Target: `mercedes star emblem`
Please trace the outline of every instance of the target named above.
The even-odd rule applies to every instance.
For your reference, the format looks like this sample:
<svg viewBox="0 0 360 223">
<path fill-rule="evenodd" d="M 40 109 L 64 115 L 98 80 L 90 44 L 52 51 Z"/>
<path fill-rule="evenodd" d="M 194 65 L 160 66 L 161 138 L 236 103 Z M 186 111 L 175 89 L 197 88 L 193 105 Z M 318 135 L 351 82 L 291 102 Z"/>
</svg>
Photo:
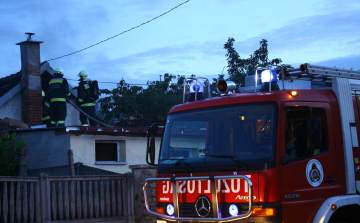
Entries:
<svg viewBox="0 0 360 223">
<path fill-rule="evenodd" d="M 195 207 L 195 209 L 199 217 L 205 217 L 209 215 L 211 208 L 210 200 L 206 197 L 202 196 L 196 200 Z"/>
</svg>

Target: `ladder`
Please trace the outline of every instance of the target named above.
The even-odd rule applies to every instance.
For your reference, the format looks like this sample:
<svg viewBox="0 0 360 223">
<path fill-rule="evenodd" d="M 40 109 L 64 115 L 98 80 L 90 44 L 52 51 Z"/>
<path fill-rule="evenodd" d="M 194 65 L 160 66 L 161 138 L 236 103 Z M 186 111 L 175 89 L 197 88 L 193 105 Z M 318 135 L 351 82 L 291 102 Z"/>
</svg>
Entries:
<svg viewBox="0 0 360 223">
<path fill-rule="evenodd" d="M 312 65 L 308 63 L 300 64 L 300 68 L 296 69 L 288 68 L 284 67 L 284 79 L 297 79 L 313 81 L 322 81 L 329 82 L 335 77 L 351 79 L 360 80 L 360 71 L 358 71 L 343 69 L 334 68 L 322 66 Z"/>
</svg>

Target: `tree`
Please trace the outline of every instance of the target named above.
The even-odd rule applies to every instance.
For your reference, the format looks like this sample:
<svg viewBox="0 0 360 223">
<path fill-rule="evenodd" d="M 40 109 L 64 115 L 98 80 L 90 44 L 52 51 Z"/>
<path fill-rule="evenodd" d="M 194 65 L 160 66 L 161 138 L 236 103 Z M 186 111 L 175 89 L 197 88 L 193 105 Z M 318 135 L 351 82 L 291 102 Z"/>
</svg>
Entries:
<svg viewBox="0 0 360 223">
<path fill-rule="evenodd" d="M 233 46 L 235 39 L 231 37 L 229 37 L 227 42 L 224 45 L 224 47 L 227 51 L 226 58 L 227 56 L 229 80 L 233 81 L 240 86 L 244 86 L 245 81 L 245 77 L 250 75 L 254 75 L 257 67 L 264 67 L 276 64 L 280 64 L 282 62 L 280 58 L 276 58 L 271 60 L 268 59 L 268 41 L 264 39 L 261 40 L 259 49 L 255 50 L 253 54 L 252 54 L 246 59 L 241 59 L 239 55 Z"/>
<path fill-rule="evenodd" d="M 184 77 L 179 75 L 176 76 L 171 74 L 166 73 L 164 76 L 164 81 L 148 81 L 146 88 L 130 85 L 125 82 L 125 80 L 121 80 L 115 89 L 111 90 L 103 89 L 99 93 L 107 95 L 99 100 L 101 111 L 105 116 L 105 122 L 109 123 L 116 122 L 116 125 L 125 127 L 130 126 L 147 126 L 150 121 L 157 120 L 165 120 L 168 112 L 170 108 L 177 104 L 182 103 L 182 98 Z"/>
<path fill-rule="evenodd" d="M 143 90 L 142 87 L 129 85 L 123 79 L 117 84 L 117 88 L 112 90 L 104 89 L 100 90 L 100 93 L 103 94 L 110 95 L 100 99 L 99 102 L 101 106 L 101 111 L 105 116 L 105 122 L 109 123 L 114 120 L 118 120 L 122 124 L 125 126 L 131 125 L 134 118 L 136 119 L 138 115 L 137 110 L 139 109 L 139 105 L 137 102 L 137 95 Z"/>
<path fill-rule="evenodd" d="M 167 73 L 164 76 L 164 81 L 148 81 L 146 88 L 130 85 L 122 79 L 114 90 L 103 89 L 99 91 L 102 94 L 107 95 L 99 100 L 101 111 L 105 116 L 105 122 L 112 124 L 114 122 L 119 126 L 147 126 L 150 121 L 157 120 L 165 120 L 171 107 L 181 103 L 183 99 L 183 85 L 185 80 L 185 76 L 174 75 Z M 268 44 L 266 39 L 260 40 L 260 47 L 252 53 L 248 59 L 241 59 L 239 55 L 236 51 L 233 46 L 235 39 L 230 37 L 224 46 L 227 51 L 228 72 L 229 76 L 228 80 L 234 81 L 238 85 L 243 86 L 245 82 L 245 76 L 254 74 L 257 67 L 262 67 L 281 63 L 281 59 L 276 58 L 270 61 L 268 58 Z M 220 95 L 216 89 L 216 82 L 221 79 L 224 79 L 224 75 L 219 75 L 218 78 L 213 78 L 211 83 L 205 83 L 204 88 L 207 93 L 208 84 L 210 84 L 211 97 Z M 195 78 L 194 74 L 189 77 Z"/>
<path fill-rule="evenodd" d="M 0 176 L 18 176 L 19 174 L 20 156 L 20 152 L 21 148 L 25 147 L 25 139 L 23 139 L 18 142 L 16 139 L 16 135 L 15 133 L 9 134 L 10 133 L 5 133 L 0 139 Z"/>
</svg>

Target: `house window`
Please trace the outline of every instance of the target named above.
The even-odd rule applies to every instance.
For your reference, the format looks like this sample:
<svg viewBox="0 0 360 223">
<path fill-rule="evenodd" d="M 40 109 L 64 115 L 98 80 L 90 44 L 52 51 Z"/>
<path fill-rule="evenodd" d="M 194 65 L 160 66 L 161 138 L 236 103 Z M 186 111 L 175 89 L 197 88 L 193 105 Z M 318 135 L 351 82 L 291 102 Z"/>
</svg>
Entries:
<svg viewBox="0 0 360 223">
<path fill-rule="evenodd" d="M 321 154 L 327 151 L 328 147 L 328 141 L 327 130 L 326 117 L 325 110 L 321 108 L 293 107 L 295 108 L 287 109 L 286 114 L 285 138 L 286 142 L 286 152 L 289 156 L 291 160 L 299 160 L 307 158 Z M 311 141 L 308 131 L 308 119 L 311 117 L 320 119 L 321 123 L 321 131 L 320 129 L 321 142 L 318 149 L 311 146 Z"/>
<path fill-rule="evenodd" d="M 95 164 L 126 164 L 125 142 L 126 141 L 106 141 L 96 140 L 95 143 Z"/>
</svg>

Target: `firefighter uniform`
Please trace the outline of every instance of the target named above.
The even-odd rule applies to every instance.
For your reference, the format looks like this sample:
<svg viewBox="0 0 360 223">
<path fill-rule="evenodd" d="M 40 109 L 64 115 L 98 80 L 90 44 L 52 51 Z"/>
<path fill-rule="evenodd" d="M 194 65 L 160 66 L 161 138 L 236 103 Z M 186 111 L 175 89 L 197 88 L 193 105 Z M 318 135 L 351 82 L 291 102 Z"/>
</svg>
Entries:
<svg viewBox="0 0 360 223">
<path fill-rule="evenodd" d="M 51 108 L 50 113 L 51 127 L 60 126 L 64 126 L 67 113 L 66 106 L 66 98 L 69 98 L 71 94 L 69 90 L 67 79 L 63 78 L 64 73 L 62 69 L 61 68 L 57 68 L 54 74 L 54 78 L 50 80 L 49 85 L 49 90 L 50 106 Z"/>
<path fill-rule="evenodd" d="M 45 123 L 48 128 L 50 125 L 50 104 L 51 103 L 47 102 L 45 95 L 45 93 L 46 92 L 42 91 L 42 121 L 44 125 Z"/>
<path fill-rule="evenodd" d="M 88 77 L 88 73 L 84 70 L 82 70 L 78 75 L 80 78 L 79 86 L 77 88 L 78 97 L 77 100 L 77 104 L 81 109 L 83 111 L 91 117 L 95 119 L 96 118 L 95 111 L 95 104 L 90 92 L 90 88 L 91 81 Z M 89 122 L 90 122 L 90 126 L 97 126 L 97 123 L 91 119 L 90 118 L 88 123 L 88 117 L 80 112 L 80 119 L 82 126 L 89 126 Z"/>
</svg>

